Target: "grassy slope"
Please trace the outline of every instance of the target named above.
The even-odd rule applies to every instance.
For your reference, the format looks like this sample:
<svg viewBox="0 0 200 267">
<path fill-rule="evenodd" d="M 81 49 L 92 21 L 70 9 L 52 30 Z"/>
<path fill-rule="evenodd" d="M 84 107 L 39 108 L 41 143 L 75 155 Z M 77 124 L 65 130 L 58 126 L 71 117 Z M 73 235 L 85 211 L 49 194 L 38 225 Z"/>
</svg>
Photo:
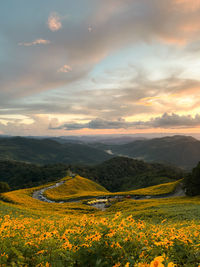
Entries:
<svg viewBox="0 0 200 267">
<path fill-rule="evenodd" d="M 106 195 L 114 196 L 117 195 L 159 195 L 171 193 L 175 190 L 176 186 L 180 183 L 181 180 L 176 181 L 174 182 L 166 183 L 158 185 L 140 189 L 128 191 L 112 193 L 110 192 L 100 185 L 88 179 L 78 176 L 74 177 L 76 178 L 67 178 L 67 179 L 66 183 L 61 185 L 61 186 L 45 191 L 44 193 L 47 198 L 57 201 L 75 199 L 87 197 L 92 197 Z"/>
<path fill-rule="evenodd" d="M 32 197 L 33 192 L 42 188 L 55 184 L 56 183 L 49 183 L 49 184 L 37 187 L 27 189 L 23 189 L 9 192 L 0 194 L 0 195 L 2 199 L 3 200 L 7 202 L 1 202 L 0 207 L 3 205 L 7 205 L 9 207 L 14 207 L 18 209 L 19 210 L 27 211 L 27 212 L 39 215 L 41 214 L 49 216 L 49 215 L 54 214 L 52 215 L 59 214 L 75 214 L 90 213 L 95 211 L 95 209 L 91 207 L 86 205 L 82 205 L 81 203 L 66 203 L 62 204 L 52 203 L 43 202 L 33 198 Z M 10 203 L 5 203 L 8 202 Z"/>
<path fill-rule="evenodd" d="M 5 200 L 11 202 L 8 203 L 0 201 L 0 215 L 10 214 L 20 214 L 28 216 L 54 216 L 66 216 L 66 214 L 73 216 L 82 216 L 83 214 L 88 215 L 92 214 L 98 216 L 110 216 L 119 211 L 122 212 L 123 216 L 127 216 L 131 214 L 135 219 L 143 219 L 154 222 L 159 222 L 164 219 L 168 219 L 176 221 L 181 220 L 185 220 L 190 221 L 195 220 L 199 221 L 200 207 L 200 196 L 196 197 L 182 197 L 159 199 L 137 200 L 132 200 L 130 199 L 115 203 L 109 208 L 103 212 L 87 205 L 82 204 L 82 202 L 78 203 L 65 203 L 61 204 L 55 203 L 47 203 L 31 198 L 33 191 L 43 187 L 36 187 L 38 188 L 25 189 L 4 193 L 0 196 Z"/>
<path fill-rule="evenodd" d="M 131 214 L 136 218 L 148 220 L 156 222 L 166 218 L 177 220 L 181 219 L 186 220 L 199 220 L 200 206 L 200 197 L 182 197 L 159 199 L 137 200 L 124 200 L 114 204 L 104 212 L 87 205 L 85 205 L 81 202 L 61 203 L 63 204 L 53 203 L 47 203 L 31 198 L 33 191 L 53 184 L 53 183 L 38 187 L 13 191 L 1 194 L 1 198 L 11 203 L 0 202 L 0 213 L 3 212 L 17 213 L 22 212 L 22 214 L 26 213 L 34 214 L 38 216 L 42 215 L 45 216 L 53 215 L 60 216 L 68 214 L 79 216 L 85 214 L 94 214 L 97 216 L 105 214 L 105 216 L 109 216 L 116 212 L 121 211 L 125 216 Z M 67 183 L 59 187 L 47 191 L 53 199 L 72 198 L 70 199 L 86 196 L 111 195 L 105 188 L 87 179 L 78 176 L 72 179 L 67 178 Z M 115 193 L 112 195 L 121 194 L 151 194 L 161 194 L 164 192 L 169 192 L 174 189 L 175 183 L 180 182 L 178 181 L 174 183 L 169 183 L 157 186 L 142 189 L 133 191 Z"/>
<path fill-rule="evenodd" d="M 44 194 L 45 194 L 47 198 L 54 200 L 63 200 L 72 198 L 76 198 L 92 196 L 104 195 L 105 193 L 109 193 L 104 187 L 88 179 L 78 176 L 74 177 L 76 178 L 67 178 L 66 183 L 65 183 L 58 187 L 47 190 Z"/>
<path fill-rule="evenodd" d="M 82 202 L 66 203 L 61 204 L 55 203 L 47 203 L 31 198 L 33 191 L 48 186 L 43 184 L 43 186 L 27 189 L 18 190 L 5 193 L 0 196 L 11 203 L 0 202 L 0 213 L 7 213 L 10 211 L 11 214 L 16 213 L 28 214 L 40 216 L 40 215 L 47 216 L 62 216 L 67 214 L 81 216 L 84 214 L 94 214 L 97 216 L 104 214 L 105 216 L 109 216 L 116 212 L 120 211 L 123 212 L 124 216 L 132 214 L 135 218 L 149 220 L 155 222 L 159 222 L 161 219 L 168 218 L 175 220 L 183 219 L 184 220 L 199 220 L 200 206 L 200 197 L 181 197 L 160 199 L 136 200 L 126 200 L 114 204 L 104 212 L 87 205 L 82 204 Z M 81 177 L 77 177 L 73 179 L 67 179 L 67 183 L 54 189 L 51 196 L 56 193 L 56 199 L 69 198 L 75 198 L 90 195 L 88 196 L 107 195 L 105 194 L 111 195 L 107 190 L 95 183 L 87 179 Z M 160 194 L 164 192 L 168 192 L 174 188 L 175 183 L 170 183 L 168 184 L 164 184 L 159 186 L 151 187 L 139 190 L 119 193 L 118 194 L 128 194 L 133 193 L 150 194 Z M 72 188 L 72 187 L 76 181 L 76 189 Z M 63 192 L 63 188 L 65 189 L 65 195 Z M 84 187 L 87 191 L 83 191 Z M 52 183 L 47 185 L 54 184 Z M 68 197 L 66 194 L 67 191 Z"/>
<path fill-rule="evenodd" d="M 111 192 L 125 191 L 130 190 L 134 190 L 163 183 L 172 182 L 179 179 L 183 177 L 183 172 L 179 169 L 172 167 L 156 163 L 147 163 L 142 161 L 124 157 L 115 157 L 98 165 L 94 166 L 80 166 L 74 167 L 73 172 L 77 173 L 83 177 L 88 177 L 88 178 L 98 182 Z"/>
<path fill-rule="evenodd" d="M 168 265 L 169 262 L 174 262 L 178 266 L 189 267 L 198 267 L 197 262 L 199 262 L 199 231 L 200 197 L 182 197 L 163 199 L 134 200 L 128 199 L 114 204 L 104 212 L 81 203 L 65 203 L 61 204 L 53 203 L 47 203 L 31 198 L 32 192 L 45 186 L 36 188 L 24 189 L 10 192 L 2 194 L 3 198 L 13 202 L 14 203 L 8 203 L 0 201 L 0 231 L 2 241 L 0 245 L 1 254 L 0 261 L 0 265 L 5 266 L 84 266 L 138 266 L 157 266 L 152 264 L 155 257 L 154 263 L 157 264 L 156 257 L 163 255 L 165 256 L 165 267 L 174 265 Z M 88 189 L 98 189 L 97 185 L 92 185 L 88 188 L 88 183 L 87 179 L 82 178 Z M 79 186 L 78 192 L 82 191 Z M 96 264 L 100 261 L 100 265 Z"/>
<path fill-rule="evenodd" d="M 161 184 L 140 189 L 129 191 L 129 194 L 142 195 L 159 195 L 172 193 L 175 189 L 178 184 L 182 181 L 182 179 L 174 182 L 173 182 Z"/>
</svg>

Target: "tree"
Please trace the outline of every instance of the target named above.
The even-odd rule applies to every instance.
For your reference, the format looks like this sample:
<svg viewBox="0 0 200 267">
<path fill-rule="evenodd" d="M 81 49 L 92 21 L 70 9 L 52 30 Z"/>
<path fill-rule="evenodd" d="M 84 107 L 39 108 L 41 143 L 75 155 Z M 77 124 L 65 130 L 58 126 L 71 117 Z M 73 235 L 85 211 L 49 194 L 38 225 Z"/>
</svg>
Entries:
<svg viewBox="0 0 200 267">
<path fill-rule="evenodd" d="M 5 182 L 0 182 L 0 193 L 6 192 L 10 190 L 10 189 L 9 185 Z"/>
<path fill-rule="evenodd" d="M 198 164 L 187 177 L 185 182 L 186 194 L 190 196 L 200 195 L 200 161 Z"/>
</svg>

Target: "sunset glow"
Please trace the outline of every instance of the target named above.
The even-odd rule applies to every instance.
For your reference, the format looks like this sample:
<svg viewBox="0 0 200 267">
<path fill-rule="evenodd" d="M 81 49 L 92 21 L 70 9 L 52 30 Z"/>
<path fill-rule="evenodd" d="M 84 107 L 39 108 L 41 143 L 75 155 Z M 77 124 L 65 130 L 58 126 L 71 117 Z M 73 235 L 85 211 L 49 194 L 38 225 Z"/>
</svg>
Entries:
<svg viewBox="0 0 200 267">
<path fill-rule="evenodd" d="M 69 1 L 64 0 L 34 1 L 15 1 L 9 0 L 2 3 L 0 11 L 0 107 L 0 133 L 8 135 L 47 135 L 51 136 L 68 135 L 103 134 L 184 133 L 200 133 L 200 63 L 199 59 L 200 45 L 200 0 L 159 0 L 85 0 Z"/>
</svg>

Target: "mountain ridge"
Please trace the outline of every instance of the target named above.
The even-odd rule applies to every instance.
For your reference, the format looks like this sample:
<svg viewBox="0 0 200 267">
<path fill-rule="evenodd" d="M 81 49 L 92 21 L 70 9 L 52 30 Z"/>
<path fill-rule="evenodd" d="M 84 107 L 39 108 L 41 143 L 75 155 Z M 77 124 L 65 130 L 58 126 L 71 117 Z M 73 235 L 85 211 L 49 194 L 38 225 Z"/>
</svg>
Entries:
<svg viewBox="0 0 200 267">
<path fill-rule="evenodd" d="M 200 159 L 200 141 L 190 136 L 174 135 L 176 136 L 169 136 L 160 138 L 156 138 L 143 140 L 138 140 L 124 145 L 108 146 L 111 151 L 116 155 L 116 154 L 129 157 L 134 158 L 142 159 L 149 162 L 158 162 L 166 164 L 169 164 L 180 167 L 184 169 L 189 170 L 196 166 Z"/>
</svg>

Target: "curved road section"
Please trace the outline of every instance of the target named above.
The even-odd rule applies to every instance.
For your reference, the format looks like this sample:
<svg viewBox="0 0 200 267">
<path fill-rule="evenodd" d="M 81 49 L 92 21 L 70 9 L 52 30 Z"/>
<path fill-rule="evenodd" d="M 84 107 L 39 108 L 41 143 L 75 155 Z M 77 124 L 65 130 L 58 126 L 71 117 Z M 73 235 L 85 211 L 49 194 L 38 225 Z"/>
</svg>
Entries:
<svg viewBox="0 0 200 267">
<path fill-rule="evenodd" d="M 44 188 L 33 192 L 33 193 L 32 197 L 38 200 L 50 203 L 65 203 L 62 201 L 58 202 L 50 200 L 51 199 L 47 199 L 44 195 L 44 192 L 49 189 L 51 189 L 59 186 L 65 183 L 65 181 L 60 181 L 62 182 L 59 182 L 54 185 L 47 187 Z"/>
<path fill-rule="evenodd" d="M 186 195 L 184 189 L 182 188 L 182 184 L 179 184 L 176 188 L 174 192 L 168 194 L 162 195 L 151 195 L 143 196 L 145 195 L 137 196 L 131 196 L 131 199 L 139 200 L 152 199 L 159 199 L 173 197 L 184 196 Z M 54 201 L 49 199 L 44 196 L 44 192 L 49 189 L 51 189 L 59 186 L 65 183 L 67 181 L 63 181 L 59 182 L 54 185 L 38 190 L 34 192 L 33 193 L 32 197 L 38 200 L 43 201 L 49 203 L 58 203 L 73 202 L 77 202 L 77 200 L 65 201 Z M 105 196 L 100 198 L 102 199 L 98 201 L 94 201 L 96 202 L 88 205 L 95 207 L 99 209 L 104 210 L 106 209 L 107 205 L 108 197 L 110 200 L 115 198 L 117 197 L 109 196 Z"/>
</svg>

